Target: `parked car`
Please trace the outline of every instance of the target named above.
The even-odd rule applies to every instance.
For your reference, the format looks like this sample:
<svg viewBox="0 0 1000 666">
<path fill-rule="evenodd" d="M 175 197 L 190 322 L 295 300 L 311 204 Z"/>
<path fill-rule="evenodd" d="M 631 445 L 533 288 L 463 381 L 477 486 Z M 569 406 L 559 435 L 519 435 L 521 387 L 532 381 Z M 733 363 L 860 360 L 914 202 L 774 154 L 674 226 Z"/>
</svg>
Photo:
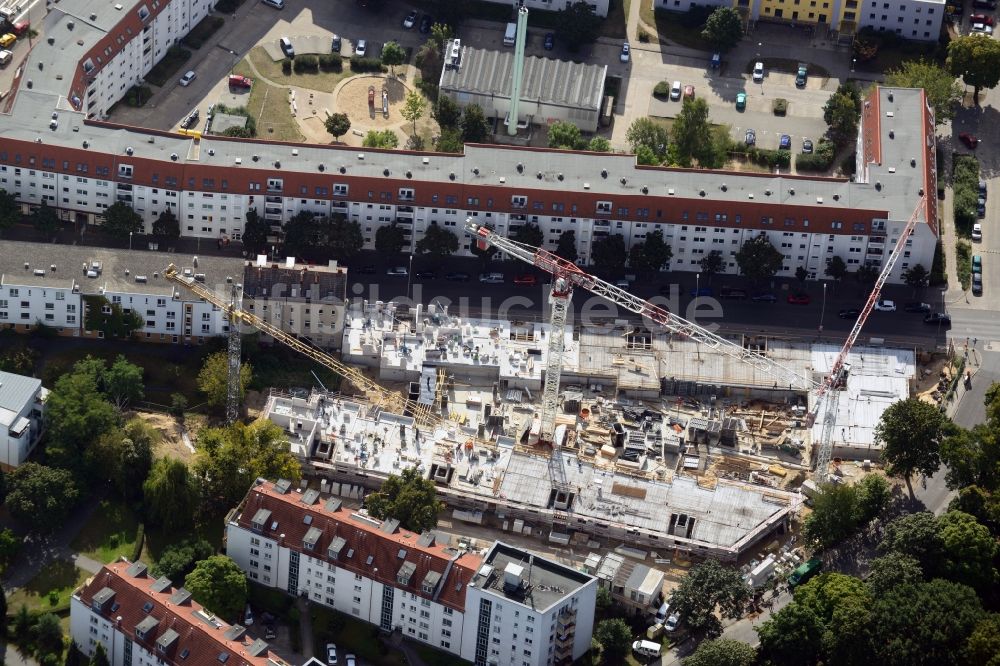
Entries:
<svg viewBox="0 0 1000 666">
<path fill-rule="evenodd" d="M 696 289 L 691 289 L 689 293 L 692 298 L 697 297 L 709 297 L 713 295 L 713 291 L 711 287 L 700 287 Z"/>
<path fill-rule="evenodd" d="M 543 42 L 543 48 L 546 50 L 553 50 L 554 47 L 555 35 L 552 31 L 545 34 Z"/>
<path fill-rule="evenodd" d="M 982 223 L 975 223 L 973 226 L 972 233 L 971 237 L 973 241 L 982 241 Z"/>
<path fill-rule="evenodd" d="M 408 269 L 402 265 L 398 267 L 394 267 L 387 270 L 387 275 L 392 276 L 408 276 Z"/>
<path fill-rule="evenodd" d="M 972 260 L 972 273 L 982 273 L 982 260 L 981 255 L 973 255 Z"/>
<path fill-rule="evenodd" d="M 327 666 L 338 666 L 338 662 L 337 651 L 336 645 L 332 643 L 327 643 L 326 648 L 326 660 Z"/>
<path fill-rule="evenodd" d="M 523 274 L 515 277 L 513 281 L 515 285 L 524 286 L 535 286 L 537 283 L 537 277 L 532 274 Z"/>
<path fill-rule="evenodd" d="M 492 272 L 490 273 L 484 273 L 480 274 L 479 279 L 480 283 L 491 284 L 500 284 L 504 282 L 504 274 L 496 272 Z"/>
<path fill-rule="evenodd" d="M 993 27 L 982 23 L 974 23 L 971 28 L 971 33 L 979 33 L 987 35 L 992 35 L 993 31 Z"/>
<path fill-rule="evenodd" d="M 684 88 L 683 97 L 686 99 L 694 99 L 695 95 L 695 87 L 692 85 L 686 85 Z"/>
<path fill-rule="evenodd" d="M 13 55 L 12 51 L 5 49 L 0 49 L 0 67 L 4 67 L 8 65 L 12 61 Z"/>
<path fill-rule="evenodd" d="M 781 134 L 779 141 L 779 149 L 786 150 L 790 150 L 791 146 L 791 139 L 789 135 L 785 134 Z"/>
<path fill-rule="evenodd" d="M 332 38 L 331 52 L 336 54 L 340 54 L 342 47 L 342 38 L 338 35 L 334 34 Z"/>
<path fill-rule="evenodd" d="M 415 277 L 420 279 L 431 280 L 437 279 L 438 275 L 436 271 L 432 270 L 423 270 L 415 273 Z"/>
<path fill-rule="evenodd" d="M 925 316 L 923 320 L 925 324 L 950 326 L 951 322 L 950 315 L 943 313 L 932 313 Z"/>
<path fill-rule="evenodd" d="M 450 281 L 456 282 L 463 281 L 468 281 L 470 278 L 470 274 L 463 272 L 450 272 L 445 274 L 445 280 Z"/>
<path fill-rule="evenodd" d="M 357 666 L 356 661 L 355 655 L 349 653 L 345 655 L 345 666 Z"/>
<path fill-rule="evenodd" d="M 927 313 L 931 312 L 931 307 L 929 304 L 921 302 L 909 302 L 903 305 L 904 312 L 915 313 Z"/>
<path fill-rule="evenodd" d="M 985 180 L 980 180 L 978 184 L 978 190 L 979 196 L 986 200 L 987 197 L 987 184 Z"/>
<path fill-rule="evenodd" d="M 676 101 L 681 98 L 682 90 L 682 86 L 680 81 L 673 81 L 670 91 L 670 99 Z"/>
<path fill-rule="evenodd" d="M 813 153 L 814 145 L 811 139 L 804 138 L 802 144 L 802 152 L 805 154 L 809 154 Z"/>
<path fill-rule="evenodd" d="M 736 101 L 735 105 L 737 110 L 741 111 L 745 110 L 747 97 L 746 93 L 741 91 L 736 96 Z"/>
<path fill-rule="evenodd" d="M 972 291 L 973 295 L 982 295 L 983 289 L 982 273 L 973 273 L 972 278 Z"/>
<path fill-rule="evenodd" d="M 264 4 L 276 9 L 281 10 L 285 8 L 284 0 L 263 0 L 263 4 Z"/>
<path fill-rule="evenodd" d="M 9 33 L 4 33 L 0 38 L 0 47 L 4 48 L 8 48 L 15 43 L 17 39 L 16 35 Z"/>
<path fill-rule="evenodd" d="M 748 297 L 748 293 L 743 289 L 726 287 L 725 286 L 720 289 L 720 297 L 728 299 L 745 299 Z"/>
<path fill-rule="evenodd" d="M 980 196 L 977 201 L 977 216 L 980 218 L 985 218 L 986 213 L 985 206 L 986 200 L 984 197 Z"/>
<path fill-rule="evenodd" d="M 668 617 L 664 626 L 665 631 L 670 632 L 675 632 L 679 624 L 680 617 L 678 613 L 673 613 Z"/>
<path fill-rule="evenodd" d="M 284 36 L 280 38 L 279 43 L 280 48 L 287 58 L 295 58 L 295 53 L 294 48 L 289 38 Z"/>
<path fill-rule="evenodd" d="M 751 301 L 756 302 L 776 303 L 777 297 L 775 294 L 767 292 L 763 292 L 761 293 L 756 293 L 751 296 Z"/>
<path fill-rule="evenodd" d="M 403 28 L 407 30 L 412 29 L 416 25 L 418 14 L 417 10 L 412 10 L 403 20 L 402 24 Z"/>
<path fill-rule="evenodd" d="M 755 130 L 751 129 L 747 129 L 745 135 L 745 143 L 747 146 L 751 146 L 755 145 L 756 137 Z"/>
<path fill-rule="evenodd" d="M 434 21 L 432 16 L 428 14 L 424 14 L 421 18 L 419 28 L 419 32 L 423 34 L 429 33 Z"/>
<path fill-rule="evenodd" d="M 8 24 L 8 28 L 14 36 L 20 37 L 24 36 L 31 28 L 30 21 L 19 21 L 12 24 Z"/>
<path fill-rule="evenodd" d="M 192 70 L 188 70 L 180 79 L 179 82 L 182 87 L 188 86 L 197 76 L 196 72 Z"/>
<path fill-rule="evenodd" d="M 631 288 L 631 282 L 626 279 L 620 279 L 615 282 L 615 286 L 619 287 L 621 289 L 627 290 Z"/>
<path fill-rule="evenodd" d="M 752 78 L 754 82 L 759 83 L 763 82 L 764 76 L 764 66 L 762 62 L 759 61 L 755 63 L 753 70 Z"/>
<path fill-rule="evenodd" d="M 253 83 L 252 79 L 248 77 L 239 75 L 230 75 L 228 78 L 228 84 L 230 88 L 250 89 Z"/>
<path fill-rule="evenodd" d="M 277 633 L 274 625 L 266 625 L 265 627 L 264 640 L 271 640 L 277 638 Z"/>
<path fill-rule="evenodd" d="M 794 293 L 788 295 L 787 299 L 787 303 L 791 304 L 808 305 L 811 301 L 810 295 L 803 293 Z"/>
<path fill-rule="evenodd" d="M 246 604 L 243 621 L 244 626 L 252 626 L 254 622 L 254 616 L 250 604 Z"/>
<path fill-rule="evenodd" d="M 974 135 L 970 134 L 966 132 L 961 132 L 959 135 L 960 141 L 970 149 L 976 149 L 978 145 L 978 138 Z"/>
<path fill-rule="evenodd" d="M 855 319 L 860 316 L 861 310 L 858 308 L 847 308 L 845 309 L 841 309 L 838 313 L 838 317 L 842 319 Z"/>
<path fill-rule="evenodd" d="M 620 61 L 623 63 L 628 63 L 630 59 L 630 46 L 628 42 L 624 42 L 622 45 L 620 55 Z"/>
<path fill-rule="evenodd" d="M 894 312 L 898 309 L 894 301 L 886 299 L 881 299 L 874 304 L 874 309 L 878 311 L 890 312 Z"/>
<path fill-rule="evenodd" d="M 805 87 L 807 80 L 807 69 L 806 65 L 800 63 L 797 69 L 795 81 L 795 85 L 800 88 Z"/>
<path fill-rule="evenodd" d="M 182 121 L 181 126 L 184 129 L 189 129 L 198 125 L 199 119 L 199 113 L 197 109 L 195 109 Z"/>
<path fill-rule="evenodd" d="M 358 39 L 355 45 L 354 51 L 354 55 L 360 57 L 365 57 L 367 53 L 367 40 L 363 39 Z"/>
<path fill-rule="evenodd" d="M 970 15 L 970 22 L 974 24 L 976 23 L 980 23 L 991 26 L 995 25 L 993 16 L 980 13 Z"/>
</svg>

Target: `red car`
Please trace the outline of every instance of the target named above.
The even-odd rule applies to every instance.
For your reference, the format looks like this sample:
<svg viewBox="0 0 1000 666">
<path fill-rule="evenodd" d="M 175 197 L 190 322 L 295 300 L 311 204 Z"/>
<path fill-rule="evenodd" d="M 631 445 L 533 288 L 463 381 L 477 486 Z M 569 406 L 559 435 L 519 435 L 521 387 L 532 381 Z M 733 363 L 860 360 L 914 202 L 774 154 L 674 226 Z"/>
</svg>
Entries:
<svg viewBox="0 0 1000 666">
<path fill-rule="evenodd" d="M 961 142 L 971 149 L 976 149 L 978 142 L 978 138 L 974 135 L 962 131 L 959 135 Z"/>
<path fill-rule="evenodd" d="M 537 283 L 537 279 L 535 275 L 529 274 L 525 274 L 514 277 L 514 284 L 524 286 L 535 286 Z"/>
<path fill-rule="evenodd" d="M 811 300 L 809 295 L 800 293 L 798 294 L 790 294 L 787 298 L 787 303 L 791 304 L 808 305 Z"/>
<path fill-rule="evenodd" d="M 242 88 L 249 89 L 252 87 L 253 79 L 239 75 L 230 75 L 228 79 L 229 86 L 232 88 Z"/>
<path fill-rule="evenodd" d="M 970 23 L 974 24 L 977 23 L 981 23 L 985 25 L 992 26 L 994 25 L 994 17 L 989 15 L 981 14 L 971 14 L 970 17 Z"/>
</svg>

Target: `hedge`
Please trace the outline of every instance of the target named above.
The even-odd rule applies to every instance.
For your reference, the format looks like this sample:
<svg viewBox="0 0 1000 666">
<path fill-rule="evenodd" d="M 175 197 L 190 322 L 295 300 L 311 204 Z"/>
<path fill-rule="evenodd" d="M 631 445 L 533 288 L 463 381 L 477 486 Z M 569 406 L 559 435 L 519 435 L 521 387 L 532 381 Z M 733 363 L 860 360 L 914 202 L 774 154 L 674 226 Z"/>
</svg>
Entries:
<svg viewBox="0 0 1000 666">
<path fill-rule="evenodd" d="M 383 66 L 379 59 L 367 58 L 352 58 L 350 62 L 350 69 L 355 72 L 383 72 L 387 71 L 387 68 Z"/>
<path fill-rule="evenodd" d="M 796 169 L 802 171 L 816 171 L 821 172 L 826 171 L 832 166 L 835 156 L 835 148 L 832 142 L 822 138 L 815 146 L 814 152 L 810 154 L 802 153 L 796 156 Z"/>
<path fill-rule="evenodd" d="M 980 177 L 980 166 L 978 160 L 972 155 L 956 155 L 953 164 L 953 185 L 954 197 L 953 206 L 955 226 L 959 235 L 966 238 L 970 237 L 972 228 L 977 218 L 978 184 Z"/>
<path fill-rule="evenodd" d="M 653 91 L 653 96 L 660 98 L 664 98 L 669 96 L 670 85 L 666 81 L 662 81 L 657 83 Z"/>
<path fill-rule="evenodd" d="M 210 37 L 221 28 L 225 21 L 222 17 L 216 16 L 208 16 L 203 19 L 181 40 L 184 44 L 196 49 L 201 48 Z"/>
<path fill-rule="evenodd" d="M 968 290 L 971 285 L 972 262 L 971 264 L 972 249 L 970 243 L 965 240 L 958 240 L 956 244 L 956 269 L 958 278 L 963 290 Z"/>
<path fill-rule="evenodd" d="M 292 60 L 285 58 L 281 63 L 282 73 L 286 75 L 291 75 L 292 71 Z"/>
<path fill-rule="evenodd" d="M 939 239 L 936 243 L 934 256 L 930 273 L 929 282 L 930 286 L 941 286 L 947 284 L 946 265 L 946 258 L 943 249 L 943 244 Z"/>
<path fill-rule="evenodd" d="M 298 74 L 307 73 L 318 73 L 319 69 L 319 61 L 315 55 L 300 55 L 294 59 L 292 63 L 294 72 Z"/>
<path fill-rule="evenodd" d="M 320 70 L 327 72 L 341 72 L 343 67 L 343 57 L 339 54 L 323 54 L 318 57 L 318 62 Z"/>
</svg>

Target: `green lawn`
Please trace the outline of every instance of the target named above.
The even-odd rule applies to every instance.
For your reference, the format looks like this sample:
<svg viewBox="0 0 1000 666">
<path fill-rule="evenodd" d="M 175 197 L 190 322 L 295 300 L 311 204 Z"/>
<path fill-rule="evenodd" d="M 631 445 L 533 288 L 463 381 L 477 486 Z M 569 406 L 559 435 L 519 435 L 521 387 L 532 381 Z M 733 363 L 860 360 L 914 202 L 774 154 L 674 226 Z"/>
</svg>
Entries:
<svg viewBox="0 0 1000 666">
<path fill-rule="evenodd" d="M 379 631 L 377 627 L 316 604 L 310 604 L 315 645 L 315 654 L 323 654 L 323 646 L 330 641 L 336 643 L 341 651 L 353 653 L 362 661 L 377 666 L 405 666 L 406 661 L 402 653 L 394 651 L 384 652 L 377 638 Z M 445 663 L 438 661 L 431 661 L 427 664 Z"/>
<path fill-rule="evenodd" d="M 45 611 L 67 605 L 74 590 L 82 584 L 90 574 L 65 560 L 57 560 L 44 567 L 27 585 L 7 597 L 8 613 L 15 614 L 23 604 L 30 610 Z"/>
<path fill-rule="evenodd" d="M 138 520 L 133 510 L 119 499 L 104 499 L 100 504 L 80 533 L 70 546 L 72 550 L 104 563 L 110 563 L 122 556 L 132 559 L 137 536 Z"/>
<path fill-rule="evenodd" d="M 299 142 L 304 140 L 297 123 L 292 115 L 288 100 L 288 89 L 271 85 L 256 79 L 250 92 L 246 107 L 256 121 L 258 138 L 280 141 Z M 255 75 L 245 60 L 235 66 L 233 73 L 253 78 Z M 310 76 L 326 76 L 324 73 L 319 75 L 298 75 L 299 77 Z M 280 74 L 280 63 L 275 64 Z M 269 75 L 261 70 L 263 76 Z M 255 66 L 258 60 L 254 60 Z"/>
<path fill-rule="evenodd" d="M 653 0 L 634 0 L 643 2 L 640 8 L 640 18 L 642 22 L 651 27 L 655 27 L 660 37 L 681 46 L 706 51 L 712 51 L 711 46 L 701 37 L 700 29 L 692 29 L 682 25 L 679 19 L 681 14 L 664 11 L 654 12 L 653 5 Z"/>
<path fill-rule="evenodd" d="M 298 73 L 284 74 L 282 70 L 282 61 L 274 61 L 262 46 L 255 46 L 247 56 L 261 76 L 276 84 L 285 85 L 293 85 L 325 92 L 332 92 L 340 81 L 352 75 L 349 66 L 349 59 L 344 58 L 342 72 Z M 253 78 L 253 73 L 249 70 L 245 73 L 241 71 L 237 72 Z"/>
<path fill-rule="evenodd" d="M 146 526 L 145 535 L 145 541 L 141 556 L 142 561 L 152 568 L 161 556 L 163 549 L 183 539 L 204 539 L 218 551 L 222 548 L 222 542 L 224 531 L 224 514 L 199 518 L 200 525 L 191 527 L 185 534 L 181 535 L 174 533 L 163 533 L 159 528 Z M 174 581 L 179 585 L 184 581 Z"/>
<path fill-rule="evenodd" d="M 468 662 L 448 653 L 443 652 L 422 644 L 414 643 L 414 648 L 418 656 L 422 659 L 425 664 L 432 664 L 435 666 L 467 666 Z"/>
</svg>

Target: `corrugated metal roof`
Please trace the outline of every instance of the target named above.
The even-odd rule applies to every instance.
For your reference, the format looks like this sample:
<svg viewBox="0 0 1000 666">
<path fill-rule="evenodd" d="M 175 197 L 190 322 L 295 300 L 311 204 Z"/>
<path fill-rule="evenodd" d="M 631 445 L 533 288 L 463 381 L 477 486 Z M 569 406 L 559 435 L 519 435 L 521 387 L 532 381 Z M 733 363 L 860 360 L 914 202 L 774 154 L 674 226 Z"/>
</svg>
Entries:
<svg viewBox="0 0 1000 666">
<path fill-rule="evenodd" d="M 0 408 L 16 413 L 20 411 L 26 402 L 30 401 L 41 386 L 41 380 L 34 378 L 0 371 Z"/>
</svg>

